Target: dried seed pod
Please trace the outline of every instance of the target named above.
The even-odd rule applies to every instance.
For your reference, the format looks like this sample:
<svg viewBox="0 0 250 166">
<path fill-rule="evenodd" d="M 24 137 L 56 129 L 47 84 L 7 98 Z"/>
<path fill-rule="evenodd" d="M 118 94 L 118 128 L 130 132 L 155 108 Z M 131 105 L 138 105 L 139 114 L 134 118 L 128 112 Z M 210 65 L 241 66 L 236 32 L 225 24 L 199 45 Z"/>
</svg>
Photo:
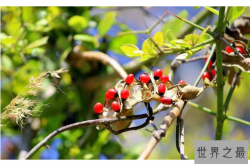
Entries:
<svg viewBox="0 0 250 166">
<path fill-rule="evenodd" d="M 204 90 L 203 86 L 202 88 L 197 88 L 199 87 L 192 86 L 188 84 L 178 84 L 168 89 L 170 90 L 174 88 L 177 88 L 178 90 L 178 95 L 180 99 L 187 100 L 191 100 L 197 98 Z"/>
<path fill-rule="evenodd" d="M 223 55 L 222 53 L 222 65 L 228 67 L 236 67 L 240 69 L 245 72 L 250 73 L 250 59 L 249 55 L 245 54 L 242 55 L 246 58 L 244 59 L 243 60 L 240 56 L 232 54 L 230 54 L 226 53 L 228 52 L 222 51 Z"/>
</svg>

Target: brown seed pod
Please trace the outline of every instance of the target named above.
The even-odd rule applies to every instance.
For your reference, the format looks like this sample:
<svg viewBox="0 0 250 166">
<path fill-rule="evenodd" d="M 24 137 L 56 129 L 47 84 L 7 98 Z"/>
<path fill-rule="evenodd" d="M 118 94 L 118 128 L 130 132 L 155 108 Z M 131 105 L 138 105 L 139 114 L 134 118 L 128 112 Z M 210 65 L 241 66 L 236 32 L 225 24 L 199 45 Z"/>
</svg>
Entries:
<svg viewBox="0 0 250 166">
<path fill-rule="evenodd" d="M 240 69 L 245 72 L 250 73 L 250 58 L 248 54 L 244 54 L 242 55 L 246 58 L 244 59 L 243 60 L 240 56 L 233 54 L 228 54 L 227 52 L 223 51 L 222 50 L 223 55 L 222 53 L 222 65 L 228 67 L 236 67 Z"/>
<path fill-rule="evenodd" d="M 114 88 L 118 91 L 118 97 L 115 98 L 111 100 L 105 99 L 104 107 L 103 109 L 103 113 L 98 117 L 101 118 L 117 117 L 122 116 L 130 116 L 134 114 L 133 111 L 133 107 L 140 102 L 147 102 L 151 101 L 154 95 L 154 87 L 152 83 L 146 84 L 142 84 L 139 80 L 135 79 L 134 80 L 130 85 L 126 85 L 126 84 L 125 80 L 121 80 L 116 84 Z M 114 123 L 111 125 L 114 130 L 119 130 L 127 128 L 131 124 L 132 120 L 130 121 L 122 122 L 118 122 Z M 128 90 L 130 95 L 129 96 L 126 100 L 122 101 L 120 94 L 123 89 L 127 89 Z M 112 103 L 113 101 L 117 101 L 120 105 L 121 107 L 120 112 L 114 112 L 112 108 Z M 105 126 L 98 126 L 97 130 L 98 129 L 100 129 L 104 127 Z"/>
<path fill-rule="evenodd" d="M 178 90 L 178 98 L 180 99 L 187 100 L 191 100 L 197 98 L 204 90 L 203 86 L 202 88 L 197 88 L 199 87 L 192 86 L 186 83 L 184 84 L 178 84 L 168 89 L 170 90 L 174 88 L 177 88 Z"/>
</svg>

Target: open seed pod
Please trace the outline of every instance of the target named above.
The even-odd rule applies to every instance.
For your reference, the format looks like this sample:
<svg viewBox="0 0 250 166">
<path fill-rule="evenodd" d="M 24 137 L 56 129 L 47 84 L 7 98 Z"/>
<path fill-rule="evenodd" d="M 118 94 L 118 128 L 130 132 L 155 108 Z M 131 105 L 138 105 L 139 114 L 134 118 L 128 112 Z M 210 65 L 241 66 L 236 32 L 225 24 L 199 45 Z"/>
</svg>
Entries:
<svg viewBox="0 0 250 166">
<path fill-rule="evenodd" d="M 184 84 L 178 84 L 168 89 L 171 90 L 174 88 L 176 88 L 178 91 L 178 98 L 180 99 L 187 100 L 191 100 L 197 98 L 204 90 L 203 86 L 202 88 L 197 88 L 199 87 L 192 86 L 186 83 Z"/>
<path fill-rule="evenodd" d="M 126 85 L 126 83 L 124 80 L 120 80 L 115 86 L 115 88 L 118 92 L 118 97 L 115 97 L 117 98 L 111 100 L 105 99 L 104 107 L 103 109 L 103 113 L 98 117 L 101 118 L 117 117 L 122 116 L 129 116 L 134 115 L 133 111 L 133 107 L 140 102 L 147 102 L 151 101 L 154 95 L 154 87 L 152 83 L 147 84 L 142 84 L 139 80 L 135 79 L 134 80 L 130 85 Z M 118 122 L 114 123 L 111 125 L 114 130 L 119 130 L 124 129 L 130 126 L 132 120 L 130 121 L 126 121 Z M 129 92 L 129 96 L 126 100 L 122 101 L 120 94 L 123 89 L 127 89 Z M 112 109 L 112 103 L 113 101 L 117 101 L 120 105 L 121 108 L 119 112 L 114 112 Z M 105 127 L 103 126 L 98 126 L 98 129 Z"/>
<path fill-rule="evenodd" d="M 223 55 L 222 53 L 222 65 L 228 67 L 236 67 L 240 69 L 245 72 L 250 73 L 250 59 L 249 54 L 244 54 L 242 55 L 246 58 L 245 59 L 241 59 L 243 58 L 239 56 L 234 54 L 228 54 L 227 52 L 223 51 L 222 50 Z"/>
</svg>

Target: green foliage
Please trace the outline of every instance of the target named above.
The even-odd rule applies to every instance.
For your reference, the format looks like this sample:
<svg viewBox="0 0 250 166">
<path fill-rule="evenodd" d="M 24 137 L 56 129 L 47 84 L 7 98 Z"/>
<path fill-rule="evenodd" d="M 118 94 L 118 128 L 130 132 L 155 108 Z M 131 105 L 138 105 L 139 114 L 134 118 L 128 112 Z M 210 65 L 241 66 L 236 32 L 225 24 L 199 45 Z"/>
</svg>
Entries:
<svg viewBox="0 0 250 166">
<path fill-rule="evenodd" d="M 114 23 L 115 23 L 115 18 L 116 20 L 117 13 L 113 11 L 109 11 L 111 12 L 107 12 L 104 17 L 103 20 L 102 18 L 97 28 L 99 32 L 99 35 L 103 37 L 109 30 Z"/>
<path fill-rule="evenodd" d="M 235 7 L 230 7 L 229 9 L 228 18 L 227 16 L 228 21 L 233 21 L 234 20 L 243 14 L 246 8 L 247 7 L 241 7 L 233 6 Z"/>
<path fill-rule="evenodd" d="M 205 8 L 213 13 L 217 15 L 219 15 L 219 11 L 211 7 L 204 6 L 204 8 Z"/>
<path fill-rule="evenodd" d="M 80 32 L 85 28 L 87 27 L 87 21 L 84 17 L 80 16 L 72 16 L 68 21 L 68 25 L 77 32 L 79 33 Z"/>
</svg>

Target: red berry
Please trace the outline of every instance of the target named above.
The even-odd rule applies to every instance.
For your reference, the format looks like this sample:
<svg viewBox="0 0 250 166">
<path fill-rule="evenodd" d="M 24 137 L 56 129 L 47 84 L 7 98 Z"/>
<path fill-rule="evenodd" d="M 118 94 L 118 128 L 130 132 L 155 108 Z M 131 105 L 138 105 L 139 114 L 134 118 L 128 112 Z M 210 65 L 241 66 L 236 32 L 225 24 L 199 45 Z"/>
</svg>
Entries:
<svg viewBox="0 0 250 166">
<path fill-rule="evenodd" d="M 129 91 L 127 89 L 123 89 L 121 92 L 121 98 L 125 100 L 129 97 Z"/>
<path fill-rule="evenodd" d="M 216 72 L 215 69 L 211 69 L 213 70 L 211 72 L 212 76 L 216 76 Z"/>
<path fill-rule="evenodd" d="M 169 105 L 173 103 L 172 99 L 168 97 L 162 97 L 161 99 L 161 103 L 167 105 Z"/>
<path fill-rule="evenodd" d="M 207 65 L 208 68 L 212 67 L 213 62 L 210 60 L 208 66 Z M 207 61 L 207 57 L 205 60 L 205 64 Z"/>
<path fill-rule="evenodd" d="M 115 112 L 119 112 L 120 110 L 120 105 L 117 101 L 113 101 L 112 104 L 112 108 Z"/>
<path fill-rule="evenodd" d="M 235 47 L 236 50 L 242 54 L 243 54 L 243 48 L 241 47 Z"/>
<path fill-rule="evenodd" d="M 118 96 L 117 90 L 115 89 L 109 89 L 105 95 L 106 98 L 110 100 L 113 99 Z"/>
<path fill-rule="evenodd" d="M 144 73 L 139 76 L 141 82 L 145 83 L 149 83 L 151 81 L 149 75 Z"/>
<path fill-rule="evenodd" d="M 233 48 L 232 50 L 228 45 L 225 50 L 228 54 L 232 52 L 233 52 Z"/>
<path fill-rule="evenodd" d="M 125 81 L 127 84 L 131 84 L 134 80 L 134 75 L 133 74 L 129 74 L 126 78 Z"/>
<path fill-rule="evenodd" d="M 164 75 L 161 77 L 161 81 L 164 83 L 167 83 L 169 81 L 169 77 Z"/>
<path fill-rule="evenodd" d="M 113 99 L 112 96 L 110 96 L 108 92 L 106 92 L 105 97 L 106 99 L 111 100 Z"/>
<path fill-rule="evenodd" d="M 94 106 L 94 112 L 98 114 L 101 114 L 103 111 L 103 105 L 100 103 L 96 103 Z"/>
<path fill-rule="evenodd" d="M 181 80 L 177 83 L 180 84 L 184 84 L 187 83 L 183 80 Z"/>
<path fill-rule="evenodd" d="M 156 69 L 154 72 L 154 79 L 157 80 L 162 77 L 162 70 L 160 69 Z"/>
<path fill-rule="evenodd" d="M 164 94 L 166 90 L 166 86 L 162 83 L 158 86 L 158 91 L 160 95 L 163 95 Z"/>
<path fill-rule="evenodd" d="M 206 77 L 207 78 L 211 81 L 211 77 L 209 73 L 207 72 L 208 71 L 204 72 L 202 76 L 202 77 L 204 81 Z"/>
</svg>

